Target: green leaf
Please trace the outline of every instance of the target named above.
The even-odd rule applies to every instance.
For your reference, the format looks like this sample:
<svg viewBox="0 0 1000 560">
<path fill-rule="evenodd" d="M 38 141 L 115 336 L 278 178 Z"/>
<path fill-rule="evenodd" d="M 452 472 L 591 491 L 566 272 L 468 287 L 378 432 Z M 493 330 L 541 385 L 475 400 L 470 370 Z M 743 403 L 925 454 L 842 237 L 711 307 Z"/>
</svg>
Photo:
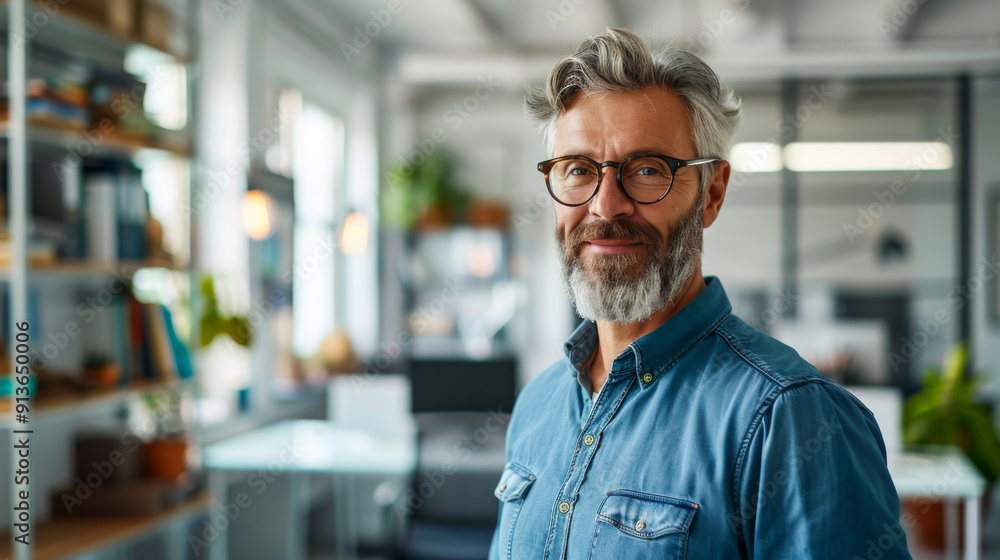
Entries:
<svg viewBox="0 0 1000 560">
<path fill-rule="evenodd" d="M 992 406 L 975 401 L 976 379 L 982 372 L 972 376 L 964 375 L 969 356 L 967 344 L 959 343 L 947 354 L 941 369 L 928 368 L 924 377 L 924 388 L 907 399 L 903 412 L 904 441 L 906 445 L 946 445 L 959 447 L 982 474 L 990 485 L 1000 478 L 1000 436 L 996 433 Z"/>
</svg>

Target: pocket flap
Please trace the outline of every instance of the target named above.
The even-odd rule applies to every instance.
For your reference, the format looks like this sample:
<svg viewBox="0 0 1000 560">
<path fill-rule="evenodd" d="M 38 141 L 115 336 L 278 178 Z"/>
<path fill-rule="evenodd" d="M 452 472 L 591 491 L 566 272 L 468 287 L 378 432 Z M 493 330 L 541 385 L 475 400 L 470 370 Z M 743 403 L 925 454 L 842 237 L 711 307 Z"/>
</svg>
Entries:
<svg viewBox="0 0 1000 560">
<path fill-rule="evenodd" d="M 517 500 L 522 498 L 527 492 L 535 480 L 535 476 L 526 468 L 516 463 L 508 463 L 505 467 L 494 493 L 499 500 L 506 502 Z"/>
<path fill-rule="evenodd" d="M 692 502 L 663 496 L 627 490 L 616 490 L 608 493 L 598 513 L 598 520 L 611 524 L 623 532 L 638 538 L 652 539 L 666 534 L 687 532 L 698 509 L 698 505 Z"/>
</svg>

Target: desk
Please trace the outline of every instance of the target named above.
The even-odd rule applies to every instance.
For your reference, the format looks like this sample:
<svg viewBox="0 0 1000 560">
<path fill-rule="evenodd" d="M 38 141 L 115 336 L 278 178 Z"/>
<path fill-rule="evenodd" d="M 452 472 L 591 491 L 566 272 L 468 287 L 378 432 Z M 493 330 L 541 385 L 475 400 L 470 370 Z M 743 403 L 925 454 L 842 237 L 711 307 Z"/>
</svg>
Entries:
<svg viewBox="0 0 1000 560">
<path fill-rule="evenodd" d="M 980 556 L 980 501 L 986 489 L 986 482 L 971 462 L 958 449 L 943 447 L 929 447 L 890 456 L 887 464 L 899 497 L 922 497 L 943 499 L 946 509 L 946 538 L 947 558 L 954 559 L 958 557 L 958 503 L 963 501 L 965 510 L 965 528 L 964 535 L 965 545 L 964 560 L 978 560 Z"/>
<path fill-rule="evenodd" d="M 289 420 L 268 425 L 208 446 L 204 450 L 205 467 L 220 470 L 259 470 L 277 461 L 286 472 L 359 472 L 381 474 L 406 474 L 414 470 L 416 457 L 415 425 L 401 426 L 399 430 L 376 433 L 346 428 L 335 422 L 323 420 Z"/>
<path fill-rule="evenodd" d="M 347 553 L 356 547 L 357 528 L 354 524 L 352 476 L 356 474 L 407 475 L 416 469 L 416 431 L 414 425 L 402 426 L 398 430 L 369 433 L 324 420 L 293 420 L 272 424 L 208 446 L 203 450 L 204 466 L 210 473 L 210 487 L 217 501 L 225 506 L 230 471 L 247 473 L 248 485 L 254 490 L 245 492 L 251 503 L 245 507 L 238 502 L 232 508 L 250 527 L 266 526 L 268 530 L 255 535 L 250 530 L 238 540 L 240 549 L 253 551 L 253 557 L 299 560 L 305 557 L 305 517 L 295 511 L 295 506 L 306 495 L 303 473 L 334 473 L 335 508 L 338 538 L 338 552 Z M 228 539 L 223 536 L 211 544 L 211 560 L 229 560 Z"/>
</svg>

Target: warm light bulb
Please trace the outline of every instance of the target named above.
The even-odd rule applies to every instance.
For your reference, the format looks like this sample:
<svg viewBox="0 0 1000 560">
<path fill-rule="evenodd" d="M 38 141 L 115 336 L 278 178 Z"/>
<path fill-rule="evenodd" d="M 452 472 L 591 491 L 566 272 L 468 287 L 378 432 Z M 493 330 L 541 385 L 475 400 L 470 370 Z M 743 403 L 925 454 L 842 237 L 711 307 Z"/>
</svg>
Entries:
<svg viewBox="0 0 1000 560">
<path fill-rule="evenodd" d="M 251 190 L 247 192 L 243 202 L 243 213 L 245 225 L 248 235 L 255 240 L 262 240 L 268 237 L 272 233 L 270 209 L 271 202 L 268 195 L 258 190 Z"/>
<path fill-rule="evenodd" d="M 345 218 L 341 235 L 341 249 L 345 255 L 357 255 L 362 253 L 367 246 L 369 234 L 369 222 L 366 216 L 358 212 L 353 212 Z"/>
</svg>

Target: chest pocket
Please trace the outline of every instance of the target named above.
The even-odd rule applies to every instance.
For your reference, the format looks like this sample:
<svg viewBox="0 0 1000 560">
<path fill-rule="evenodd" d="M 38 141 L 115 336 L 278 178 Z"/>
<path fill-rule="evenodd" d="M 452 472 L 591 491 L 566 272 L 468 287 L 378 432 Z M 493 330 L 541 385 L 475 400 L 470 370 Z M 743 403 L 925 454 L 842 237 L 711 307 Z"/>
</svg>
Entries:
<svg viewBox="0 0 1000 560">
<path fill-rule="evenodd" d="M 499 521 L 499 548 L 502 558 L 511 560 L 511 549 L 517 521 L 524 500 L 535 480 L 535 476 L 526 468 L 516 463 L 510 462 L 505 467 L 494 493 L 497 498 L 503 503 Z"/>
<path fill-rule="evenodd" d="M 611 558 L 682 560 L 686 558 L 689 530 L 698 509 L 695 503 L 663 496 L 627 490 L 616 490 L 608 493 L 597 514 L 590 559 L 596 560 Z"/>
</svg>

